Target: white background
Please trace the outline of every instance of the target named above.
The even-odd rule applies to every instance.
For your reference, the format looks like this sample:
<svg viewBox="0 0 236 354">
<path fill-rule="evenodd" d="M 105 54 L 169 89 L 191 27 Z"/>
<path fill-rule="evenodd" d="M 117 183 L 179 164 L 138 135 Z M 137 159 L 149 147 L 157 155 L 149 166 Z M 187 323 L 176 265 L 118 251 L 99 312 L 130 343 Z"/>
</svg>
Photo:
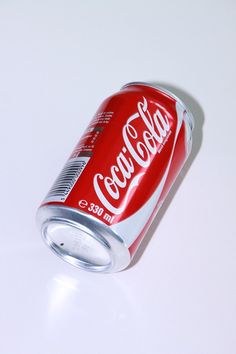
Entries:
<svg viewBox="0 0 236 354">
<path fill-rule="evenodd" d="M 0 353 L 5 354 L 105 354 L 112 353 L 159 354 L 236 354 L 236 192 L 235 134 L 236 126 L 235 106 L 236 58 L 236 4 L 234 0 L 162 1 L 94 1 L 59 1 L 0 0 L 0 149 L 1 157 L 0 184 L 1 188 L 0 303 Z M 61 261 L 46 248 L 35 225 L 35 211 L 102 100 L 128 82 L 137 80 L 162 83 L 181 96 L 192 109 L 196 120 L 193 153 L 150 231 L 133 267 L 120 273 L 111 275 L 99 275 L 83 272 Z"/>
</svg>

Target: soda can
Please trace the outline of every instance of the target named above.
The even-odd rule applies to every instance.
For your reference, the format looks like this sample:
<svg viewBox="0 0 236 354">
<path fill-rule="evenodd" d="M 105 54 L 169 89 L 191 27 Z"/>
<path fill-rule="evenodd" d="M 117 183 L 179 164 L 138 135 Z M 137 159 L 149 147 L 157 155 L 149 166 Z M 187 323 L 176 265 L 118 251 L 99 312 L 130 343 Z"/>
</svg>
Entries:
<svg viewBox="0 0 236 354">
<path fill-rule="evenodd" d="M 102 103 L 37 212 L 37 221 L 44 240 L 54 253 L 73 265 L 83 269 L 98 272 L 114 272 L 119 271 L 127 267 L 144 237 L 147 231 L 190 153 L 192 144 L 192 133 L 194 122 L 191 112 L 181 100 L 172 93 L 162 87 L 154 86 L 145 83 L 136 82 L 126 84 L 119 92 L 109 97 Z"/>
</svg>

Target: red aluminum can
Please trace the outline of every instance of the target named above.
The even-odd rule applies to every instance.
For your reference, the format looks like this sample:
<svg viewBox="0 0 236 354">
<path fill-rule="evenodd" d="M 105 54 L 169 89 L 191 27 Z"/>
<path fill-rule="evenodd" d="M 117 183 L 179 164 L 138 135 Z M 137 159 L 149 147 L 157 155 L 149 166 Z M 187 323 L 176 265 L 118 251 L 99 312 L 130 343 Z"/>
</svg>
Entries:
<svg viewBox="0 0 236 354">
<path fill-rule="evenodd" d="M 127 267 L 140 244 L 191 150 L 192 142 L 193 117 L 190 111 L 180 99 L 166 89 L 139 82 L 127 84 L 117 93 L 109 97 L 102 103 L 39 209 L 37 215 L 37 219 L 43 238 L 52 250 L 66 261 L 76 266 L 87 270 L 105 272 L 113 272 L 121 270 Z"/>
</svg>

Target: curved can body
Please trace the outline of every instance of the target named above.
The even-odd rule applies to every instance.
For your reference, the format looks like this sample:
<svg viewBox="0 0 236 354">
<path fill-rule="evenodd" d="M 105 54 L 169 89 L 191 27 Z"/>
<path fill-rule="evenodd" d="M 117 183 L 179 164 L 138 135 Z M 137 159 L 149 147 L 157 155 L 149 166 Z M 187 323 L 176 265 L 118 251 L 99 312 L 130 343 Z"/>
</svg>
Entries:
<svg viewBox="0 0 236 354">
<path fill-rule="evenodd" d="M 192 140 L 193 118 L 191 113 L 184 103 L 170 92 L 160 87 L 153 86 L 143 83 L 131 83 L 126 85 L 117 93 L 109 97 L 102 103 L 39 209 L 37 215 L 38 223 L 44 239 L 54 252 L 73 265 L 92 271 L 113 272 L 127 267 L 164 200 L 175 179 L 179 173 L 191 150 Z"/>
</svg>

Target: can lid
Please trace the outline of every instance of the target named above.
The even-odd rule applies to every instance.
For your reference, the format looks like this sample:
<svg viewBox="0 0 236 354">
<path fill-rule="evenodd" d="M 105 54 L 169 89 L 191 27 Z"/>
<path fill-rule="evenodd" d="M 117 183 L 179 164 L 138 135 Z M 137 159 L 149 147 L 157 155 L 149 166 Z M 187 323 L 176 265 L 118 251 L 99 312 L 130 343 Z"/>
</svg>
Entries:
<svg viewBox="0 0 236 354">
<path fill-rule="evenodd" d="M 188 106 L 184 103 L 182 99 L 181 99 L 175 94 L 169 90 L 158 85 L 149 83 L 147 82 L 131 82 L 126 84 L 120 89 L 124 89 L 130 86 L 136 86 L 136 85 L 140 86 L 144 86 L 152 88 L 164 93 L 172 98 L 173 98 L 186 110 L 187 114 L 188 123 L 191 131 L 194 129 L 194 118 L 192 113 Z"/>
</svg>

